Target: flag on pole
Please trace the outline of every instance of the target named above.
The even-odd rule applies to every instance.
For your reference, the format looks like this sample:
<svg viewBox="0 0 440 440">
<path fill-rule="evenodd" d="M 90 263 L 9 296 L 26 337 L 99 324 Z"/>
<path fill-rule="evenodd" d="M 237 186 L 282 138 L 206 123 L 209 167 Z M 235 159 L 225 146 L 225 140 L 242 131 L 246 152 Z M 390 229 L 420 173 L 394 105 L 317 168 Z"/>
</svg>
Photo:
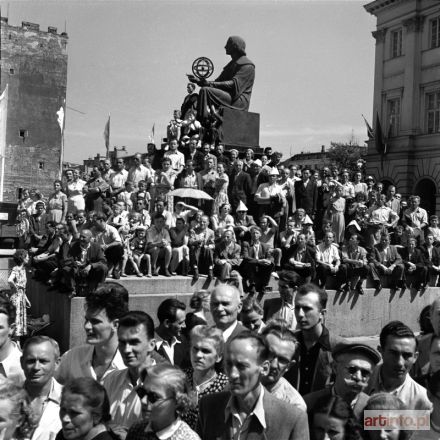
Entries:
<svg viewBox="0 0 440 440">
<path fill-rule="evenodd" d="M 62 135 L 64 131 L 64 119 L 65 115 L 64 108 L 62 105 L 59 110 L 56 112 L 57 116 L 57 121 L 60 128 Z"/>
<path fill-rule="evenodd" d="M 106 155 L 107 157 L 109 156 L 109 152 L 110 134 L 110 115 L 109 113 L 108 119 L 105 125 L 104 134 L 103 132 L 105 143 L 106 151 Z"/>
<path fill-rule="evenodd" d="M 374 133 L 374 137 L 376 148 L 376 149 L 381 155 L 385 155 L 387 152 L 387 140 L 384 138 L 379 116 L 378 112 L 377 111 L 376 118 L 376 124 Z"/>
<path fill-rule="evenodd" d="M 153 144 L 156 142 L 154 142 L 155 132 L 155 122 L 152 127 L 151 132 L 149 136 L 149 142 Z"/>
<path fill-rule="evenodd" d="M 368 140 L 373 140 L 374 138 L 374 133 L 372 128 L 362 113 L 362 116 L 366 125 L 367 131 Z"/>
</svg>

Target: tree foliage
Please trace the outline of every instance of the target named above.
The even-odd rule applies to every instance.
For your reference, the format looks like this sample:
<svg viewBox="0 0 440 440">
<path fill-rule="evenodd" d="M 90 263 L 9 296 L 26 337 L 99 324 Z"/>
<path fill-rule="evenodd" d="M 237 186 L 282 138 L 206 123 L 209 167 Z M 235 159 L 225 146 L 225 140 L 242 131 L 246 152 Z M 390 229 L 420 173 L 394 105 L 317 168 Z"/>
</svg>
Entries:
<svg viewBox="0 0 440 440">
<path fill-rule="evenodd" d="M 357 168 L 357 162 L 362 159 L 366 152 L 366 147 L 360 146 L 356 144 L 348 143 L 343 143 L 331 142 L 331 145 L 327 152 L 329 164 L 335 165 L 340 169 L 347 169 L 354 172 Z"/>
</svg>

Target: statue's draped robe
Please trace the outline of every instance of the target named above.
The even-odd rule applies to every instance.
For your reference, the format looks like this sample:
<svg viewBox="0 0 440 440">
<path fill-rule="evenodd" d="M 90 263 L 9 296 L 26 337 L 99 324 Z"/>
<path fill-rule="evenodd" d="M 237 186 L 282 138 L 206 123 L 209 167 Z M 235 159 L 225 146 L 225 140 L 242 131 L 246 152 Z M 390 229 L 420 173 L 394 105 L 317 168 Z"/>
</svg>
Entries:
<svg viewBox="0 0 440 440">
<path fill-rule="evenodd" d="M 241 57 L 228 63 L 224 68 L 221 74 L 214 82 L 210 82 L 209 86 L 201 88 L 199 93 L 198 110 L 198 120 L 202 122 L 208 118 L 209 114 L 208 109 L 213 105 L 217 108 L 221 106 L 248 111 L 255 77 L 255 64 L 245 56 Z"/>
</svg>

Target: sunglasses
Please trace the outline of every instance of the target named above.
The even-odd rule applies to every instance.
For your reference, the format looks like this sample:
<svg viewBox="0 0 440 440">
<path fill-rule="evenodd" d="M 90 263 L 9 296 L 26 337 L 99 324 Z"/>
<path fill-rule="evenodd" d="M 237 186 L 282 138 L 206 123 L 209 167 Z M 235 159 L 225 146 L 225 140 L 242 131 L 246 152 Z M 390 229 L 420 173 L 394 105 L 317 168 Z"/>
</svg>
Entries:
<svg viewBox="0 0 440 440">
<path fill-rule="evenodd" d="M 349 376 L 353 376 L 358 372 L 360 372 L 363 380 L 367 380 L 370 376 L 372 371 L 354 366 L 348 366 L 350 367 L 346 367 L 347 372 L 351 375 Z"/>
<path fill-rule="evenodd" d="M 140 386 L 136 388 L 136 392 L 138 396 L 141 400 L 146 397 L 147 397 L 147 399 L 148 403 L 152 404 L 164 402 L 168 400 L 170 400 L 174 398 L 173 396 L 170 396 L 166 398 L 162 398 L 151 392 L 147 392 L 142 386 Z"/>
</svg>

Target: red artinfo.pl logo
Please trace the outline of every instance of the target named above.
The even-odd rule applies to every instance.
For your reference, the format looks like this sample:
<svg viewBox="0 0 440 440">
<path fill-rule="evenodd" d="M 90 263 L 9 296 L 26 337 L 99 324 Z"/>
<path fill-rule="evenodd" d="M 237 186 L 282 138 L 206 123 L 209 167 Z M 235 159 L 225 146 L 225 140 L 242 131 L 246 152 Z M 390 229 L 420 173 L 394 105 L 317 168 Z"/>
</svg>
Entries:
<svg viewBox="0 0 440 440">
<path fill-rule="evenodd" d="M 430 430 L 430 414 L 429 410 L 364 410 L 364 430 L 391 430 L 395 429 L 416 431 L 415 430 Z"/>
</svg>

